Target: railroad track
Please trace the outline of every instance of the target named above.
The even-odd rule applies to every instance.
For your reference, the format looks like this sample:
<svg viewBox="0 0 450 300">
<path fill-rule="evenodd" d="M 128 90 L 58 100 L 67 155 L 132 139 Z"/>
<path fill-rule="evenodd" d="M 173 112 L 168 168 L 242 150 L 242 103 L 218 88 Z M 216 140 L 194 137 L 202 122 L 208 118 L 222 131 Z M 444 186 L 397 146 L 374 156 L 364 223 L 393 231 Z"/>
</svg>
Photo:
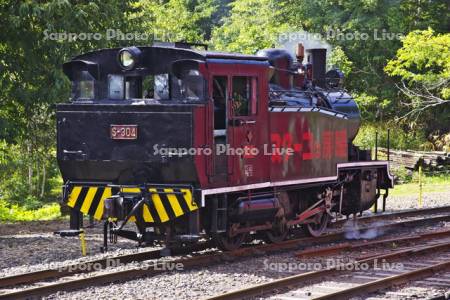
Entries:
<svg viewBox="0 0 450 300">
<path fill-rule="evenodd" d="M 70 278 L 77 274 L 89 272 L 89 268 L 85 268 L 88 264 L 99 266 L 104 269 L 107 265 L 107 260 L 115 260 L 123 264 L 161 258 L 160 251 L 156 250 L 119 256 L 79 263 L 60 269 L 45 270 L 0 278 L 0 288 L 4 289 L 0 293 L 0 299 L 15 299 L 48 295 L 58 291 L 65 291 L 117 281 L 122 281 L 144 276 L 152 276 L 173 270 L 173 265 L 182 264 L 184 270 L 193 268 L 197 268 L 215 263 L 259 255 L 268 254 L 284 250 L 294 250 L 326 242 L 335 242 L 345 238 L 345 232 L 341 231 L 327 234 L 317 238 L 302 238 L 291 240 L 278 244 L 266 244 L 242 248 L 232 252 L 222 253 L 216 253 L 172 260 L 164 262 L 160 261 L 150 262 L 143 267 L 135 267 L 125 270 L 105 272 L 100 274 L 94 274 L 86 278 Z M 386 232 L 400 228 L 436 223 L 442 221 L 450 221 L 450 214 L 443 214 L 435 216 L 431 216 L 424 219 L 415 219 L 369 227 L 372 230 L 378 230 Z M 408 211 L 379 215 L 372 217 L 377 220 L 385 218 L 409 217 L 426 215 L 450 211 L 450 207 L 443 207 L 439 208 L 423 210 L 421 214 L 417 211 Z M 39 286 L 20 288 L 21 285 L 39 283 Z M 42 282 L 46 280 L 59 278 L 64 279 L 56 282 Z M 173 254 L 182 254 L 181 248 Z M 448 233 L 436 233 L 435 236 L 449 234 Z M 434 239 L 433 235 L 429 234 L 428 239 Z M 12 287 L 12 289 L 5 290 L 5 287 Z M 370 216 L 365 218 L 369 220 Z"/>
<path fill-rule="evenodd" d="M 450 238 L 447 231 L 445 240 L 430 244 L 402 249 L 389 253 L 383 253 L 366 258 L 358 259 L 352 262 L 325 268 L 321 270 L 303 273 L 287 277 L 270 282 L 235 291 L 209 298 L 207 300 L 222 300 L 243 299 L 267 296 L 268 299 L 309 299 L 324 300 L 347 299 L 357 296 L 363 296 L 376 291 L 420 279 L 427 278 L 433 282 L 437 273 L 450 271 Z M 379 262 L 382 262 L 384 266 L 395 261 L 402 261 L 403 271 L 399 272 L 399 268 L 380 268 Z M 319 284 L 311 285 L 312 282 L 322 281 L 332 276 L 333 286 Z M 420 263 L 403 259 L 410 258 L 420 259 Z M 295 290 L 303 286 L 309 286 L 308 290 Z M 294 290 L 290 292 L 278 294 L 279 292 L 287 289 Z M 351 276 L 346 275 L 352 272 Z M 274 293 L 279 295 L 270 295 Z"/>
<path fill-rule="evenodd" d="M 412 209 L 404 210 L 396 212 L 389 212 L 374 214 L 367 216 L 363 216 L 358 218 L 358 222 L 375 221 L 380 220 L 388 220 L 398 218 L 402 218 L 419 216 L 431 214 L 446 213 L 450 213 L 450 206 L 444 206 L 440 207 L 436 207 L 419 209 Z M 347 221 L 347 219 L 340 219 L 335 222 L 331 223 L 333 227 L 341 225 Z"/>
<path fill-rule="evenodd" d="M 116 265 L 121 264 L 126 264 L 134 262 L 138 262 L 162 258 L 161 251 L 160 249 L 156 250 L 152 250 L 122 255 L 111 257 L 107 257 L 99 259 L 91 260 L 84 262 L 62 265 L 58 268 L 54 268 L 14 275 L 0 278 L 0 289 L 7 287 L 33 283 L 49 279 L 54 279 L 72 275 L 90 272 L 91 269 L 104 269 L 111 266 L 107 264 L 113 261 Z M 200 244 L 194 247 L 172 249 L 172 255 L 183 255 L 193 251 L 197 251 L 205 249 L 208 245 Z"/>
</svg>

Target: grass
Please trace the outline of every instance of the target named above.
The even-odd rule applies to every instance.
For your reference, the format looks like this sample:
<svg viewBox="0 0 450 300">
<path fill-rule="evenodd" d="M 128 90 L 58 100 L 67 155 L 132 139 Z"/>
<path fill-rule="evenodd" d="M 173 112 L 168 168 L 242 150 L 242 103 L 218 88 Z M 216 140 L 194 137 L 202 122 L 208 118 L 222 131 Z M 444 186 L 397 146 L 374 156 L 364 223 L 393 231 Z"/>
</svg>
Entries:
<svg viewBox="0 0 450 300">
<path fill-rule="evenodd" d="M 393 190 L 389 192 L 389 195 L 395 196 L 418 195 L 420 190 L 419 184 L 417 183 L 405 183 L 407 184 L 396 185 Z M 440 192 L 450 192 L 450 182 L 446 184 L 424 184 L 423 187 L 423 193 Z"/>
<path fill-rule="evenodd" d="M 61 217 L 60 208 L 59 204 L 53 203 L 45 205 L 40 208 L 33 210 L 28 210 L 22 207 L 15 205 L 8 207 L 4 202 L 0 200 L 0 223 L 10 222 L 31 221 L 37 221 L 52 220 L 57 219 Z"/>
<path fill-rule="evenodd" d="M 450 192 L 450 176 L 445 174 L 444 175 L 434 176 L 423 176 L 422 181 L 422 193 L 445 192 Z M 408 183 L 400 184 L 395 186 L 393 190 L 390 191 L 390 195 L 397 196 L 418 195 L 420 190 L 418 174 L 414 173 L 412 177 L 412 181 Z"/>
</svg>

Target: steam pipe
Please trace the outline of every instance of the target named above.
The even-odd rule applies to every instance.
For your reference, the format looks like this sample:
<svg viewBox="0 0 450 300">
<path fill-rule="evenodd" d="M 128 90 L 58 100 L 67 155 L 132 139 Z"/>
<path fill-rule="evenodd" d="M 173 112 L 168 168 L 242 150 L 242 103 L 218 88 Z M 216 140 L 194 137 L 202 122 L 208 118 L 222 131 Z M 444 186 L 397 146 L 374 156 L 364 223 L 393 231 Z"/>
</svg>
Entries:
<svg viewBox="0 0 450 300">
<path fill-rule="evenodd" d="M 297 60 L 298 63 L 302 63 L 304 58 L 304 47 L 302 43 L 298 43 L 297 46 L 295 53 Z"/>
</svg>

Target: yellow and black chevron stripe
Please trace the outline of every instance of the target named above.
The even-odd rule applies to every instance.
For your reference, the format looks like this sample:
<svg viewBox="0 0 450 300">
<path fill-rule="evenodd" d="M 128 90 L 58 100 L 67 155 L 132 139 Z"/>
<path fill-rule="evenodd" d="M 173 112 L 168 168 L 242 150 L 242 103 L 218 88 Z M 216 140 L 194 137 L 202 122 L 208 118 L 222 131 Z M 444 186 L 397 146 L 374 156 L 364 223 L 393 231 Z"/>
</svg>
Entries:
<svg viewBox="0 0 450 300">
<path fill-rule="evenodd" d="M 145 223 L 163 223 L 176 218 L 186 213 L 197 210 L 198 206 L 194 200 L 190 189 L 182 188 L 156 188 L 148 188 L 152 195 L 151 203 L 150 207 L 144 205 L 142 213 L 142 218 Z M 101 220 L 103 216 L 104 201 L 120 190 L 110 187 L 94 186 L 73 186 L 67 199 L 67 205 L 72 208 L 92 216 L 97 220 Z M 122 193 L 140 193 L 139 188 L 121 188 Z M 136 221 L 136 217 L 131 217 L 130 221 Z"/>
</svg>

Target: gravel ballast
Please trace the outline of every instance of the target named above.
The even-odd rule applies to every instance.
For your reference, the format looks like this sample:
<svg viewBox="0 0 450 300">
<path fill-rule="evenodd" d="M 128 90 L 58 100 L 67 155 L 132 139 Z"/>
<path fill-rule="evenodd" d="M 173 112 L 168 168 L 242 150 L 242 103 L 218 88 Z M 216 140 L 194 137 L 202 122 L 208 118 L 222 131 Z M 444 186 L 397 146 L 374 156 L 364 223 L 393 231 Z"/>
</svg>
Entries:
<svg viewBox="0 0 450 300">
<path fill-rule="evenodd" d="M 283 252 L 283 253 L 250 258 L 234 262 L 215 264 L 204 269 L 197 269 L 158 275 L 153 277 L 141 278 L 125 282 L 87 288 L 83 290 L 53 294 L 45 299 L 82 299 L 88 297 L 99 299 L 121 298 L 126 299 L 203 299 L 235 290 L 268 282 L 296 274 L 323 269 L 330 263 L 330 259 L 337 262 L 347 262 L 357 258 L 362 255 L 375 254 L 383 248 L 370 248 L 356 251 L 344 252 L 338 255 L 298 259 L 295 255 L 296 251 Z M 413 230 L 412 234 L 423 232 L 424 229 Z M 327 278 L 329 284 L 338 284 Z M 307 286 L 303 289 L 307 292 L 309 287 Z M 271 298 L 270 294 L 265 297 Z"/>
<path fill-rule="evenodd" d="M 293 256 L 291 252 L 284 254 L 248 259 L 239 262 L 223 263 L 205 269 L 163 274 L 154 277 L 137 279 L 126 282 L 87 288 L 83 290 L 51 295 L 48 299 L 109 299 L 114 298 L 133 299 L 196 299 L 219 294 L 247 286 L 266 282 L 292 274 L 288 272 L 279 272 L 265 269 L 264 259 L 270 259 L 270 262 L 298 262 Z M 33 271 L 48 268 L 49 263 L 60 262 L 62 265 L 120 254 L 133 253 L 139 251 L 147 251 L 153 248 L 136 248 L 136 243 L 119 238 L 118 244 L 112 246 L 107 254 L 100 253 L 100 247 L 102 243 L 101 226 L 87 230 L 88 257 L 81 257 L 80 242 L 77 237 L 63 238 L 53 235 L 54 230 L 67 228 L 69 221 L 53 221 L 44 223 L 35 222 L 27 224 L 16 224 L 0 225 L 0 250 L 2 255 L 0 277 Z M 403 210 L 417 207 L 417 196 L 388 197 L 387 211 Z M 450 191 L 443 193 L 429 193 L 424 195 L 424 207 L 450 205 Z"/>
</svg>

